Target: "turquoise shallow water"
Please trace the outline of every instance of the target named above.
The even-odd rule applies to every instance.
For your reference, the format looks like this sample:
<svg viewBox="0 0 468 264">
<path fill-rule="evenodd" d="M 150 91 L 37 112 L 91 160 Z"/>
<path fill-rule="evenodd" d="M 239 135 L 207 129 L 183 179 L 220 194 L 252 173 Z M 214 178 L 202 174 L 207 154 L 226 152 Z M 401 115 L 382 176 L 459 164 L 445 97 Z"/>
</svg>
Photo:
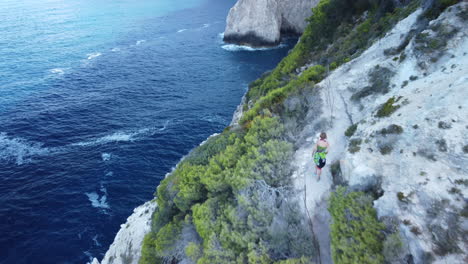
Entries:
<svg viewBox="0 0 468 264">
<path fill-rule="evenodd" d="M 152 198 L 157 185 L 180 159 L 211 134 L 222 131 L 228 124 L 249 83 L 265 71 L 273 68 L 288 51 L 287 45 L 281 48 L 263 51 L 247 51 L 231 46 L 225 46 L 220 35 L 224 31 L 226 14 L 235 1 L 103 0 L 20 1 L 2 0 L 0 4 L 0 112 L 0 232 L 0 263 L 85 263 L 92 257 L 101 258 L 111 243 L 116 233 L 135 207 Z"/>
</svg>

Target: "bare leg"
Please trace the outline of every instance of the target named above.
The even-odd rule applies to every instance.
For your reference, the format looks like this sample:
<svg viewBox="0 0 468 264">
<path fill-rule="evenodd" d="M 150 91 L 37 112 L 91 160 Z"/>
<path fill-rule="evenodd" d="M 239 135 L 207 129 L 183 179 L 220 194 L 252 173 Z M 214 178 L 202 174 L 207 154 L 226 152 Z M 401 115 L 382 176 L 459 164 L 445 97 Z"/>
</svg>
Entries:
<svg viewBox="0 0 468 264">
<path fill-rule="evenodd" d="M 318 169 L 318 174 L 317 172 L 318 177 L 318 181 L 320 181 L 320 177 L 321 175 L 322 169 Z"/>
</svg>

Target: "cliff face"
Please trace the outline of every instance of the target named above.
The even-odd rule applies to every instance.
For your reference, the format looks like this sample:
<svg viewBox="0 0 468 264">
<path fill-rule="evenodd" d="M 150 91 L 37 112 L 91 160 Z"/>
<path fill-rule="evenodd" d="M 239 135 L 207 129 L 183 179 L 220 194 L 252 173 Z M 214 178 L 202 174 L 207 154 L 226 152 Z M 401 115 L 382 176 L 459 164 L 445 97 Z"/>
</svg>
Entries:
<svg viewBox="0 0 468 264">
<path fill-rule="evenodd" d="M 306 20 L 311 14 L 311 8 L 317 4 L 319 0 L 293 0 L 289 1 L 273 0 L 239 0 L 230 11 L 227 20 L 227 24 L 224 35 L 224 41 L 230 43 L 254 46 L 273 46 L 279 44 L 282 32 L 286 33 L 301 34 L 307 25 Z"/>
<path fill-rule="evenodd" d="M 421 9 L 402 21 L 383 38 L 368 49 L 360 56 L 338 68 L 316 86 L 318 90 L 315 101 L 318 108 L 313 109 L 306 120 L 307 125 L 301 133 L 294 161 L 296 168 L 294 175 L 298 189 L 303 189 L 306 184 L 308 211 L 317 218 L 316 224 L 329 217 L 320 209 L 338 185 L 345 185 L 350 190 L 374 193 L 377 197 L 373 204 L 380 221 L 400 236 L 401 246 L 398 251 L 388 252 L 390 241 L 385 239 L 383 253 L 389 263 L 466 263 L 468 245 L 466 239 L 468 228 L 466 198 L 467 194 L 468 134 L 467 110 L 468 106 L 468 28 L 466 24 L 467 2 L 451 7 L 430 23 L 416 37 L 409 32 L 420 27 Z M 317 182 L 310 153 L 317 135 L 322 130 L 326 131 L 331 145 L 331 151 L 327 158 L 327 168 L 321 180 Z M 324 235 L 320 242 L 323 263 L 331 263 L 326 254 L 330 251 L 330 238 Z M 393 51 L 406 41 L 406 45 L 401 54 L 391 55 Z M 346 137 L 344 132 L 354 124 L 352 131 Z M 382 83 L 386 89 L 381 90 L 375 89 Z M 326 232 L 327 228 L 322 228 L 320 232 Z"/>
<path fill-rule="evenodd" d="M 144 236 L 151 230 L 151 217 L 156 207 L 156 203 L 153 201 L 149 201 L 144 204 L 134 209 L 133 215 L 129 216 L 126 223 L 121 225 L 121 227 L 114 240 L 101 262 L 94 258 L 91 264 L 138 264 L 141 254 L 141 248 Z"/>
</svg>

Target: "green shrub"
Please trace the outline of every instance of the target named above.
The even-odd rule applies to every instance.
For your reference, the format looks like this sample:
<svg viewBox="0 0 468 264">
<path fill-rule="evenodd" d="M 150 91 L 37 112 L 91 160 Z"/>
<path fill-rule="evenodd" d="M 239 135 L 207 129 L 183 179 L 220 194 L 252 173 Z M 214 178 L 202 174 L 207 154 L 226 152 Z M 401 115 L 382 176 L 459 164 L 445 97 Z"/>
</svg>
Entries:
<svg viewBox="0 0 468 264">
<path fill-rule="evenodd" d="M 332 193 L 329 204 L 329 211 L 332 218 L 332 222 L 330 228 L 332 257 L 335 264 L 353 264 L 358 263 L 362 264 L 371 263 L 383 263 L 384 259 L 382 253 L 383 246 L 382 241 L 383 239 L 382 230 L 386 227 L 377 220 L 375 209 L 372 206 L 372 199 L 361 192 L 352 192 L 348 193 L 344 187 L 338 187 L 335 193 Z"/>
<path fill-rule="evenodd" d="M 395 112 L 396 110 L 400 108 L 400 105 L 396 105 L 396 103 L 403 97 L 394 98 L 396 97 L 392 97 L 388 99 L 387 102 L 380 106 L 380 107 L 376 114 L 376 117 L 385 117 L 389 116 Z"/>
<path fill-rule="evenodd" d="M 354 124 L 348 127 L 346 131 L 345 132 L 345 136 L 349 137 L 353 136 L 357 129 L 358 125 L 357 123 L 355 124 Z"/>
<path fill-rule="evenodd" d="M 188 257 L 190 257 L 191 260 L 195 262 L 202 256 L 200 245 L 193 242 L 190 242 L 188 246 L 185 248 L 185 252 Z"/>
<path fill-rule="evenodd" d="M 355 153 L 360 151 L 360 146 L 362 142 L 362 139 L 358 138 L 359 139 L 352 139 L 349 144 L 348 151 L 351 153 Z"/>
<path fill-rule="evenodd" d="M 403 132 L 403 128 L 400 126 L 395 124 L 391 124 L 393 125 L 390 125 L 386 128 L 381 129 L 379 132 L 379 133 L 383 135 L 394 134 L 401 134 Z"/>
<path fill-rule="evenodd" d="M 393 149 L 394 148 L 390 145 L 386 144 L 385 145 L 379 146 L 379 150 L 382 155 L 387 155 L 391 153 Z"/>
</svg>

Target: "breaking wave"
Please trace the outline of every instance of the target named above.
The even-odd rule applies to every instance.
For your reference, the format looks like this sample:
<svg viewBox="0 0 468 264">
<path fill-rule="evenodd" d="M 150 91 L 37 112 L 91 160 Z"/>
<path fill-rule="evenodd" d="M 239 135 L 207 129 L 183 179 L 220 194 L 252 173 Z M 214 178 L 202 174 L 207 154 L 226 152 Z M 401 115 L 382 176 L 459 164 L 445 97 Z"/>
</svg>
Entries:
<svg viewBox="0 0 468 264">
<path fill-rule="evenodd" d="M 92 53 L 87 54 L 87 59 L 90 60 L 94 59 L 102 55 L 102 53 L 96 52 Z"/>
<path fill-rule="evenodd" d="M 287 46 L 286 44 L 281 44 L 277 46 L 273 47 L 265 47 L 255 48 L 247 46 L 242 45 L 230 44 L 224 44 L 226 45 L 221 45 L 222 49 L 233 52 L 244 51 L 251 51 L 249 52 L 258 51 L 265 51 L 274 49 L 278 49 L 283 48 Z"/>
<path fill-rule="evenodd" d="M 43 147 L 42 143 L 31 142 L 21 138 L 14 138 L 10 137 L 5 133 L 0 133 L 0 160 L 11 162 L 15 162 L 18 166 L 31 161 L 33 156 L 39 156 L 46 155 L 50 153 L 50 149 Z"/>
</svg>

